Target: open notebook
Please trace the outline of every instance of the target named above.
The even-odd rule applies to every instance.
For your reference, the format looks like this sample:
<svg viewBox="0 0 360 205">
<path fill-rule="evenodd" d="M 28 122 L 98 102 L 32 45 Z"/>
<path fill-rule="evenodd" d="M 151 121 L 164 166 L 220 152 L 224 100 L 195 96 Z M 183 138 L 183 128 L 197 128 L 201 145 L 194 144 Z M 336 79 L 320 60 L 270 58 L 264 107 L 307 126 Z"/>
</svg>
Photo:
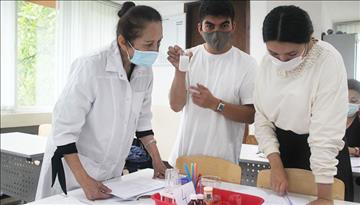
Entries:
<svg viewBox="0 0 360 205">
<path fill-rule="evenodd" d="M 111 189 L 112 193 L 111 194 L 124 200 L 134 200 L 140 195 L 147 193 L 164 188 L 164 181 L 157 180 L 146 177 L 139 177 L 134 179 L 126 180 L 118 180 L 110 182 L 105 183 L 105 185 Z"/>
</svg>

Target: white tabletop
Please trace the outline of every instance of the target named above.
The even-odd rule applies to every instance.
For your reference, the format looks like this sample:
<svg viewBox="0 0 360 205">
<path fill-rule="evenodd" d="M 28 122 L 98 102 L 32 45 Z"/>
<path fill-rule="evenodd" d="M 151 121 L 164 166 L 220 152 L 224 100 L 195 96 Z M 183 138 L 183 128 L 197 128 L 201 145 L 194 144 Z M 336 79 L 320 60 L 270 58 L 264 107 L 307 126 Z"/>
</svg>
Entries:
<svg viewBox="0 0 360 205">
<path fill-rule="evenodd" d="M 240 156 L 240 161 L 247 161 L 252 162 L 254 161 L 259 162 L 268 163 L 268 159 L 265 157 L 263 153 L 258 153 L 258 145 L 242 144 Z"/>
<path fill-rule="evenodd" d="M 242 146 L 240 156 L 240 161 L 251 162 L 255 162 L 268 163 L 268 161 L 266 157 L 265 157 L 263 153 L 258 153 L 258 146 L 256 145 L 242 144 Z M 352 170 L 353 174 L 357 176 L 360 175 L 360 157 L 350 157 L 352 166 Z"/>
<path fill-rule="evenodd" d="M 42 157 L 44 153 L 46 146 L 47 139 L 45 137 L 29 134 L 17 132 L 12 132 L 14 133 L 7 133 L 1 134 L 1 152 L 11 154 L 22 157 L 31 158 L 35 158 Z"/>
<path fill-rule="evenodd" d="M 93 204 L 137 204 L 152 205 L 155 203 L 150 199 L 141 199 L 137 201 L 130 201 L 124 202 L 117 198 L 113 198 L 105 200 L 91 201 L 87 200 L 81 189 L 78 189 L 68 192 L 68 196 L 61 194 L 50 197 L 30 203 L 28 204 Z M 262 189 L 254 187 L 240 185 L 228 183 L 221 183 L 220 188 L 243 193 L 257 196 L 261 197 L 265 200 L 264 205 L 270 205 L 287 204 L 284 198 L 276 195 L 270 190 Z M 316 197 L 290 193 L 289 196 L 290 199 L 294 205 L 299 205 L 306 204 L 315 199 Z M 138 176 L 147 177 L 152 177 L 153 171 L 150 169 L 146 169 L 127 175 L 123 176 L 122 180 L 128 180 Z M 344 201 L 339 201 L 335 200 L 334 203 L 336 205 L 351 205 L 357 203 L 353 203 Z"/>
<path fill-rule="evenodd" d="M 360 157 L 352 157 L 350 158 L 351 162 L 353 175 L 358 176 L 360 176 Z"/>
</svg>

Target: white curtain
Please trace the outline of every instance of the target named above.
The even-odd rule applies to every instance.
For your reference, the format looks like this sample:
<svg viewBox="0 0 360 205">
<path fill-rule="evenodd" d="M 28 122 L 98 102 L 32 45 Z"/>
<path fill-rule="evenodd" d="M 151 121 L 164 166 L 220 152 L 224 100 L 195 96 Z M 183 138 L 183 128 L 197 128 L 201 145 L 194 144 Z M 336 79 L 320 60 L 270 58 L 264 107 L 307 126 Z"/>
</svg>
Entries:
<svg viewBox="0 0 360 205">
<path fill-rule="evenodd" d="M 66 82 L 71 64 L 75 59 L 81 56 L 86 55 L 103 47 L 109 45 L 112 41 L 116 39 L 116 26 L 119 19 L 117 13 L 121 6 L 121 5 L 108 1 L 57 1 L 57 7 L 58 11 L 57 18 L 56 56 L 56 78 L 57 80 L 55 88 L 56 96 L 59 96 Z"/>
<path fill-rule="evenodd" d="M 16 43 L 16 1 L 1 1 L 1 55 L 1 110 L 9 110 L 15 108 L 15 79 L 16 75 L 15 71 Z"/>
</svg>

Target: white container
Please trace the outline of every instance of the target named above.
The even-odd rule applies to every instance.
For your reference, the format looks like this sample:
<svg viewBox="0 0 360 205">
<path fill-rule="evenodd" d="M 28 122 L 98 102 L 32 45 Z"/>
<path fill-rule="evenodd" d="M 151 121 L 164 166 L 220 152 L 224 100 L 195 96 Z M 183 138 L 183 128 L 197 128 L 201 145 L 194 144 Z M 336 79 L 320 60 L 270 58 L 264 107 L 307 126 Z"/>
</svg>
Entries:
<svg viewBox="0 0 360 205">
<path fill-rule="evenodd" d="M 189 70 L 190 57 L 186 55 L 180 55 L 179 64 L 179 70 L 183 72 L 188 72 Z"/>
</svg>

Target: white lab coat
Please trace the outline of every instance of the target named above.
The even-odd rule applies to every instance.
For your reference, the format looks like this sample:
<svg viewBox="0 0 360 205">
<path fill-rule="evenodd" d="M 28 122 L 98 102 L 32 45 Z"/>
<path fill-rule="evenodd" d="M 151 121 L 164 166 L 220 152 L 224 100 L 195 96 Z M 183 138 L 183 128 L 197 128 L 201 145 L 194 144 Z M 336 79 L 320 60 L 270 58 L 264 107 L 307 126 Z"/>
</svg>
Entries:
<svg viewBox="0 0 360 205">
<path fill-rule="evenodd" d="M 53 133 L 49 138 L 45 153 L 37 190 L 36 200 L 62 192 L 57 178 L 53 188 L 51 188 L 51 158 L 57 146 L 76 142 L 79 157 L 82 164 L 89 175 L 95 179 L 101 181 L 120 176 L 130 149 L 136 131 L 142 131 L 151 130 L 151 97 L 153 76 L 152 69 L 136 66 L 129 82 L 124 69 L 116 40 L 108 48 L 92 55 L 80 58 L 73 63 L 69 80 L 55 106 L 53 114 Z M 80 187 L 65 161 L 63 160 L 66 179 L 67 190 Z"/>
</svg>

